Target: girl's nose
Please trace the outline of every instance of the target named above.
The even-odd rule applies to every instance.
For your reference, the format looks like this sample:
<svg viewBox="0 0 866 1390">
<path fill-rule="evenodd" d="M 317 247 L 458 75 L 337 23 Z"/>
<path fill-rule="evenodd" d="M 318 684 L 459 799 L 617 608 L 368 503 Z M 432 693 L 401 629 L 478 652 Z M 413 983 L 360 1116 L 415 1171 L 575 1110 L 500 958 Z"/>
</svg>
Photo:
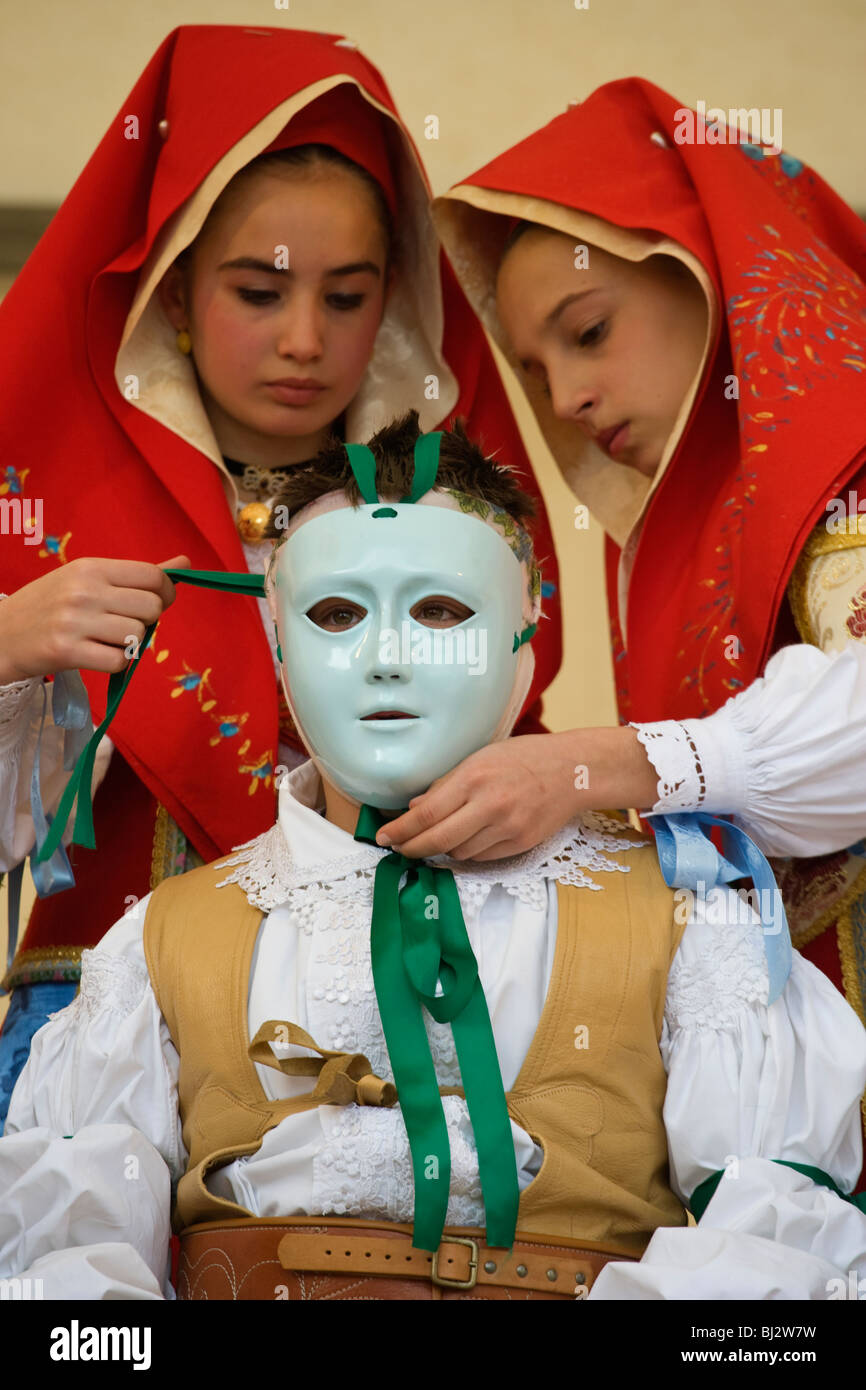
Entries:
<svg viewBox="0 0 866 1390">
<path fill-rule="evenodd" d="M 280 356 L 302 362 L 315 360 L 321 356 L 323 348 L 321 323 L 317 305 L 294 296 L 287 308 L 278 339 L 277 350 Z"/>
<path fill-rule="evenodd" d="M 586 428 L 590 428 L 592 419 L 597 416 L 600 393 L 594 385 L 586 379 L 585 374 L 563 373 L 551 378 L 549 387 L 553 412 L 559 419 L 576 421 Z"/>
</svg>

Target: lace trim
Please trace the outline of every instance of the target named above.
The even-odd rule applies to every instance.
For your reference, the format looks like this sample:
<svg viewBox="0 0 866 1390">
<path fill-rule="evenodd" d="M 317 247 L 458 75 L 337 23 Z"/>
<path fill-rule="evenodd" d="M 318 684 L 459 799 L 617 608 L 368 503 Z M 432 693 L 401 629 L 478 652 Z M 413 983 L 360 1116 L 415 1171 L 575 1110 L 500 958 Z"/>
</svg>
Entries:
<svg viewBox="0 0 866 1390">
<path fill-rule="evenodd" d="M 769 987 L 767 964 L 760 925 L 751 920 L 748 924 L 730 924 L 715 932 L 697 958 L 685 963 L 677 956 L 668 977 L 665 1016 L 669 1028 L 715 1031 L 731 1030 L 737 1027 L 745 1011 L 756 1004 L 766 1005 Z M 723 903 L 717 894 L 719 915 L 729 910 L 732 895 L 725 893 Z M 713 925 L 713 896 L 707 901 L 707 922 Z"/>
<path fill-rule="evenodd" d="M 399 1110 L 346 1106 L 322 1118 L 328 1138 L 313 1162 L 313 1206 L 317 1213 L 400 1222 L 413 1221 L 414 1211 L 412 1166 L 406 1128 Z M 443 1102 L 450 1143 L 452 1172 L 446 1222 L 459 1226 L 484 1226 L 484 1208 L 474 1144 L 466 1133 L 466 1102 L 459 1097 L 445 1096 Z"/>
<path fill-rule="evenodd" d="M 72 1018 L 83 1014 L 89 1023 L 99 1012 L 110 1011 L 122 1017 L 128 1016 L 142 1002 L 149 979 L 147 968 L 124 958 L 108 956 L 95 950 L 83 950 L 81 958 L 81 981 L 79 993 L 68 1007 L 67 1017 Z"/>
<path fill-rule="evenodd" d="M 648 725 L 631 723 L 658 777 L 657 802 L 652 808 L 652 812 L 671 812 L 681 810 L 696 810 L 703 804 L 706 796 L 706 778 L 695 741 L 684 725 L 673 721 L 665 721 Z"/>
<path fill-rule="evenodd" d="M 637 841 L 625 835 L 621 823 L 600 813 L 589 813 L 565 827 L 557 835 L 521 855 L 471 866 L 442 856 L 431 862 L 454 871 L 463 897 L 484 900 L 496 884 L 531 906 L 542 906 L 548 881 L 595 890 L 602 888 L 590 875 L 599 872 L 629 872 L 628 867 L 606 857 L 626 849 L 645 848 L 651 841 Z M 279 821 L 268 831 L 241 846 L 220 867 L 234 870 L 215 886 L 240 885 L 251 904 L 266 913 L 294 900 L 300 889 L 314 900 L 340 901 L 357 895 L 363 881 L 371 881 L 379 861 L 388 851 L 382 848 L 358 843 L 344 856 L 314 864 L 296 865 Z"/>
</svg>

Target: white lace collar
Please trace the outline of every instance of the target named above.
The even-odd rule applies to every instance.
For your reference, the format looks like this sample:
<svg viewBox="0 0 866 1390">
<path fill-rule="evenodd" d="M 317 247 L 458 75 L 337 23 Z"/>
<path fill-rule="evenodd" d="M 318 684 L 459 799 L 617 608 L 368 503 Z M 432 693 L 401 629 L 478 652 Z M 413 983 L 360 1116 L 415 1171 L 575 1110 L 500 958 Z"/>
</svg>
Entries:
<svg viewBox="0 0 866 1390">
<path fill-rule="evenodd" d="M 280 788 L 278 819 L 271 829 L 239 847 L 220 867 L 234 870 L 216 886 L 238 883 L 252 905 L 267 913 L 292 900 L 298 890 L 314 887 L 332 897 L 357 890 L 359 878 L 371 879 L 381 858 L 390 851 L 380 847 L 356 842 L 351 835 L 323 818 L 324 798 L 319 774 L 310 760 L 290 772 Z M 623 837 L 624 825 L 608 816 L 592 812 L 570 823 L 547 841 L 521 855 L 485 863 L 458 862 L 441 855 L 433 863 L 452 870 L 463 888 L 501 886 L 517 897 L 535 897 L 546 879 L 596 890 L 602 887 L 590 875 L 600 872 L 628 872 L 627 867 L 607 857 L 609 853 L 648 844 Z"/>
</svg>

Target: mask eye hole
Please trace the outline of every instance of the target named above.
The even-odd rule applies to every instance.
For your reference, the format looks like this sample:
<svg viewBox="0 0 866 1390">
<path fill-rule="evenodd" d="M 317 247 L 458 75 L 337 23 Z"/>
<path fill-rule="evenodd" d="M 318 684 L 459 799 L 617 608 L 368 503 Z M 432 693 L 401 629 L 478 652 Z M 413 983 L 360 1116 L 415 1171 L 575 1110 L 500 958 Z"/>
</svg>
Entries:
<svg viewBox="0 0 866 1390">
<path fill-rule="evenodd" d="M 427 627 L 440 629 L 455 627 L 474 615 L 474 610 L 452 597 L 435 595 L 424 598 L 414 605 L 410 612 L 412 619 Z"/>
<path fill-rule="evenodd" d="M 317 626 L 326 631 L 337 632 L 349 630 L 358 624 L 367 615 L 367 610 L 355 602 L 337 597 L 329 597 L 318 602 L 308 610 L 306 616 Z"/>
</svg>

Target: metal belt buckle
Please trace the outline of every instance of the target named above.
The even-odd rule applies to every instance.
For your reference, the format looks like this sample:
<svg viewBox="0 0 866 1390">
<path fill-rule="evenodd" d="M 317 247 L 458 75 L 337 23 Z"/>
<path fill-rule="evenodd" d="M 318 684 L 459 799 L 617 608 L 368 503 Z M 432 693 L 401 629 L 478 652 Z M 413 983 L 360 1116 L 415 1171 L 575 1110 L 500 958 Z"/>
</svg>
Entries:
<svg viewBox="0 0 866 1390">
<path fill-rule="evenodd" d="M 467 1280 L 459 1280 L 439 1273 L 438 1266 L 438 1261 L 441 1248 L 433 1254 L 432 1262 L 431 1279 L 433 1283 L 439 1286 L 461 1289 L 471 1289 L 476 1285 L 479 1253 L 477 1242 L 468 1238 L 450 1237 L 443 1243 L 451 1245 L 465 1245 L 471 1250 L 469 1270 L 470 1276 Z"/>
</svg>

